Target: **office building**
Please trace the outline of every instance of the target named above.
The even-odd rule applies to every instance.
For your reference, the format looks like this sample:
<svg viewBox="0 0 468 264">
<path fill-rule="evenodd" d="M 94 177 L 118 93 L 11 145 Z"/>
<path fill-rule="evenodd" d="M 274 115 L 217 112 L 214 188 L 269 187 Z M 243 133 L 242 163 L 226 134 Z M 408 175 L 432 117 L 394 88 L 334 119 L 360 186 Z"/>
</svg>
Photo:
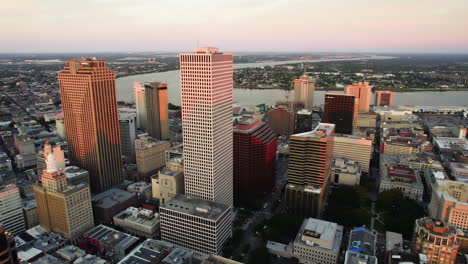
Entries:
<svg viewBox="0 0 468 264">
<path fill-rule="evenodd" d="M 321 214 L 323 200 L 329 179 L 332 157 L 332 147 L 335 125 L 333 124 L 320 123 L 313 131 L 292 135 L 290 141 L 288 176 L 288 181 L 286 187 L 286 205 L 288 213 L 295 215 L 300 218 L 311 217 L 316 217 Z"/>
<path fill-rule="evenodd" d="M 391 165 L 381 164 L 380 171 L 381 177 L 380 175 L 379 193 L 387 190 L 396 189 L 400 190 L 405 197 L 418 201 L 422 201 L 423 194 L 424 190 L 424 186 L 421 180 L 421 177 L 418 170 L 417 170 L 403 166 L 395 165 Z"/>
<path fill-rule="evenodd" d="M 115 225 L 120 227 L 125 230 L 125 232 L 139 237 L 154 238 L 159 237 L 160 221 L 158 213 L 154 213 L 150 210 L 142 208 L 130 207 L 125 210 L 119 213 L 113 217 L 114 223 Z"/>
<path fill-rule="evenodd" d="M 95 223 L 111 223 L 113 216 L 130 207 L 138 207 L 138 199 L 137 194 L 128 192 L 117 188 L 113 188 L 94 196 L 92 200 L 93 204 L 93 212 L 95 219 Z"/>
<path fill-rule="evenodd" d="M 4 229 L 3 225 L 1 223 L 0 226 L 0 263 L 3 264 L 19 264 L 19 260 L 17 255 L 16 248 L 15 238 L 14 238 L 13 234 Z"/>
<path fill-rule="evenodd" d="M 133 114 L 126 114 L 128 113 L 122 114 L 122 112 L 119 116 L 120 134 L 122 153 L 125 157 L 128 163 L 133 163 L 135 159 L 135 151 L 136 129 L 135 125 L 136 121 L 136 116 Z"/>
<path fill-rule="evenodd" d="M 183 157 L 181 158 L 173 158 L 168 161 L 166 161 L 166 168 L 172 170 L 182 172 L 184 171 L 184 166 Z"/>
<path fill-rule="evenodd" d="M 323 122 L 328 123 L 335 124 L 336 126 L 335 132 L 345 134 L 352 134 L 353 128 L 354 119 L 357 117 L 357 113 L 355 111 L 355 98 L 353 95 L 333 94 L 325 94 L 325 102 L 323 116 Z"/>
<path fill-rule="evenodd" d="M 369 86 L 369 82 L 358 82 L 360 83 L 355 83 L 351 85 L 347 85 L 345 88 L 345 94 L 350 95 L 352 95 L 359 100 L 359 106 L 358 108 L 359 112 L 369 112 L 370 102 L 370 101 L 372 94 L 372 88 L 373 87 Z"/>
<path fill-rule="evenodd" d="M 331 168 L 331 182 L 335 184 L 350 185 L 348 186 L 359 185 L 360 183 L 361 171 L 361 167 L 359 163 L 355 161 L 347 159 L 337 158 L 333 158 L 333 162 Z"/>
<path fill-rule="evenodd" d="M 453 178 L 457 181 L 459 181 L 468 182 L 468 163 L 460 163 L 450 162 L 448 168 L 449 166 L 450 173 Z"/>
<path fill-rule="evenodd" d="M 298 79 L 294 79 L 293 84 L 294 82 L 294 102 L 298 102 L 303 104 L 305 109 L 312 111 L 314 100 L 315 83 L 315 79 L 305 74 L 304 74 Z"/>
<path fill-rule="evenodd" d="M 119 122 L 115 83 L 115 73 L 106 65 L 105 61 L 92 59 L 86 60 L 73 60 L 67 61 L 65 67 L 58 75 L 67 141 L 69 150 L 69 157 L 71 164 L 84 168 L 89 171 L 92 193 L 98 193 L 120 184 L 123 180 Z"/>
<path fill-rule="evenodd" d="M 195 197 L 178 194 L 160 207 L 161 228 L 161 236 L 162 240 L 172 243 L 182 248 L 193 252 L 195 258 L 200 259 L 206 258 L 211 254 L 220 254 L 222 247 L 225 242 L 231 235 L 231 213 L 230 206 Z"/>
<path fill-rule="evenodd" d="M 78 242 L 79 247 L 87 252 L 93 252 L 97 255 L 101 256 L 106 259 L 113 263 L 117 263 L 132 251 L 139 243 L 139 238 L 119 231 L 107 226 L 103 225 L 98 225 L 84 234 Z"/>
<path fill-rule="evenodd" d="M 343 234 L 343 227 L 335 223 L 312 218 L 309 218 L 304 220 L 302 225 L 293 243 L 293 256 L 299 260 L 299 263 L 312 263 L 335 264 L 337 263 Z"/>
<path fill-rule="evenodd" d="M 23 214 L 23 203 L 21 199 L 19 189 L 16 185 L 10 184 L 8 185 L 0 185 L 0 222 L 6 230 L 15 234 L 18 234 L 26 230 L 25 222 Z"/>
<path fill-rule="evenodd" d="M 67 180 L 68 185 L 77 185 L 81 183 L 90 185 L 89 175 L 88 171 L 82 168 L 80 168 L 76 166 L 68 166 L 63 169 L 63 173 L 64 173 Z"/>
<path fill-rule="evenodd" d="M 295 126 L 294 133 L 301 133 L 311 131 L 313 122 L 312 113 L 311 111 L 304 109 L 302 109 L 296 113 Z"/>
<path fill-rule="evenodd" d="M 163 241 L 151 239 L 147 239 L 141 243 L 136 247 L 117 264 L 124 264 L 147 263 L 162 263 L 162 260 L 172 251 L 173 247 L 170 243 Z"/>
<path fill-rule="evenodd" d="M 41 180 L 34 185 L 34 191 L 37 204 L 39 222 L 42 227 L 48 231 L 58 233 L 68 239 L 74 239 L 76 238 L 94 226 L 90 189 L 88 184 L 68 185 L 62 169 L 57 169 L 57 160 L 53 153 L 49 153 L 46 162 L 47 166 L 42 175 Z"/>
<path fill-rule="evenodd" d="M 378 106 L 385 106 L 389 107 L 393 105 L 394 96 L 394 92 L 390 91 L 377 91 L 376 94 L 376 100 L 375 105 Z"/>
<path fill-rule="evenodd" d="M 365 138 L 353 136 L 352 135 L 340 134 L 336 133 L 333 139 L 333 149 L 332 156 L 338 158 L 348 159 L 353 160 L 359 163 L 361 167 L 362 172 L 368 173 L 369 169 L 370 160 L 372 155 L 372 140 Z"/>
<path fill-rule="evenodd" d="M 139 174 L 143 176 L 149 180 L 149 176 L 155 174 L 158 169 L 164 167 L 165 163 L 165 151 L 170 148 L 170 142 L 166 141 L 162 141 L 156 140 L 151 137 L 146 136 L 142 136 L 135 140 L 136 162 Z"/>
<path fill-rule="evenodd" d="M 418 254 L 423 254 L 427 256 L 427 263 L 448 264 L 454 264 L 457 257 L 459 246 L 457 240 L 457 236 L 462 233 L 454 227 L 448 226 L 442 221 L 431 218 L 422 218 L 415 221 L 415 226 L 413 242 L 413 253 Z"/>
<path fill-rule="evenodd" d="M 21 170 L 23 169 L 30 168 L 36 166 L 36 155 L 34 139 L 27 134 L 14 134 L 15 154 L 15 163 L 17 168 Z"/>
<path fill-rule="evenodd" d="M 44 145 L 44 149 L 39 151 L 36 158 L 37 158 L 37 174 L 39 179 L 40 179 L 43 172 L 46 168 L 46 162 L 45 162 L 47 158 L 50 153 L 53 153 L 57 160 L 57 168 L 60 169 L 64 169 L 65 167 L 65 155 L 63 150 L 62 150 L 60 145 L 58 145 L 54 147 L 52 147 L 48 140 L 46 140 Z"/>
<path fill-rule="evenodd" d="M 180 60 L 183 140 L 184 148 L 184 164 L 185 190 L 186 194 L 221 203 L 231 206 L 233 202 L 233 150 L 232 116 L 233 90 L 233 55 L 229 53 L 221 53 L 218 48 L 205 47 L 207 48 L 198 48 L 192 53 L 180 53 Z"/>
<path fill-rule="evenodd" d="M 368 229 L 364 227 L 358 227 L 351 231 L 350 235 L 349 242 L 345 256 L 345 264 L 377 264 L 376 250 L 377 236 L 377 232 Z"/>
<path fill-rule="evenodd" d="M 64 119 L 62 118 L 57 118 L 56 120 L 55 118 L 56 132 L 57 136 L 61 139 L 59 140 L 65 140 L 66 138 L 65 132 Z"/>
<path fill-rule="evenodd" d="M 262 197 L 270 193 L 275 184 L 276 174 L 276 159 L 277 139 L 272 129 L 265 123 L 248 119 L 239 123 L 234 129 L 234 180 L 234 196 L 236 200 L 241 197 Z"/>
<path fill-rule="evenodd" d="M 151 136 L 160 140 L 166 140 L 170 138 L 168 108 L 168 97 L 167 84 L 158 82 L 142 82 L 144 83 L 135 82 L 134 86 L 136 107 L 137 111 L 137 127 L 141 130 L 146 131 Z"/>
<path fill-rule="evenodd" d="M 280 106 L 275 108 L 268 111 L 268 124 L 276 134 L 280 135 L 289 136 L 293 135 L 295 120 L 295 116 L 294 111 L 290 110 L 289 108 Z"/>
<path fill-rule="evenodd" d="M 157 173 L 159 174 L 152 177 L 152 197 L 160 200 L 160 204 L 163 204 L 173 198 L 177 194 L 185 194 L 184 177 L 183 172 L 169 169 L 165 168 Z"/>
<path fill-rule="evenodd" d="M 31 228 L 38 225 L 39 221 L 37 209 L 37 205 L 36 200 L 32 197 L 29 199 L 25 199 L 23 202 L 23 213 L 26 226 L 27 229 Z"/>
<path fill-rule="evenodd" d="M 174 158 L 183 158 L 183 144 L 178 144 L 165 151 L 166 158 L 166 162 Z"/>
<path fill-rule="evenodd" d="M 430 216 L 436 219 L 440 219 L 444 221 L 448 224 L 456 227 L 468 233 L 468 183 L 464 182 L 459 182 L 447 180 L 436 180 L 433 188 L 431 200 L 428 207 Z"/>
</svg>

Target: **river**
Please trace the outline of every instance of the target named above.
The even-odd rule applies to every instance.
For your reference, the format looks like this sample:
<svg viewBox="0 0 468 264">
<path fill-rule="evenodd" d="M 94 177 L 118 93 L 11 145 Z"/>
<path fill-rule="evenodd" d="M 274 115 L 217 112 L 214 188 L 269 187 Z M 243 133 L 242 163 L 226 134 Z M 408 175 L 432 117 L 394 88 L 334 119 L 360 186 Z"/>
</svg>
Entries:
<svg viewBox="0 0 468 264">
<path fill-rule="evenodd" d="M 134 102 L 133 83 L 135 82 L 156 81 L 163 82 L 168 84 L 169 102 L 176 105 L 180 105 L 180 74 L 178 70 L 135 75 L 118 78 L 116 82 L 118 100 L 132 103 Z M 449 92 L 396 92 L 394 100 L 394 104 L 399 105 L 428 105 L 433 106 L 442 105 L 446 106 L 453 105 L 468 105 L 468 91 L 451 91 Z M 274 105 L 276 101 L 280 101 L 285 100 L 286 91 L 278 89 L 234 89 L 234 101 L 244 105 L 256 105 L 264 103 L 268 105 Z M 238 64 L 234 64 L 234 69 L 253 67 L 272 66 L 277 65 L 310 62 L 319 62 L 341 60 L 388 59 L 392 57 L 378 56 L 372 56 L 368 58 L 342 59 L 304 60 L 296 60 Z M 323 104 L 326 91 L 316 91 L 314 94 L 314 104 L 319 105 Z M 289 97 L 293 98 L 295 92 L 291 91 Z M 330 93 L 344 93 L 339 91 L 327 92 Z M 374 103 L 374 97 L 370 102 Z"/>
</svg>

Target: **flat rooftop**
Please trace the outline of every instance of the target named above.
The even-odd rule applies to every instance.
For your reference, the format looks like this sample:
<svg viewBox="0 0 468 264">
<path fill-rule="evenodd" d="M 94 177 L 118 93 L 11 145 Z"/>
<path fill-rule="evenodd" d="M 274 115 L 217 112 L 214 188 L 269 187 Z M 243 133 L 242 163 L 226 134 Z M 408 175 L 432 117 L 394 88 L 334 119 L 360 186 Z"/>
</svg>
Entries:
<svg viewBox="0 0 468 264">
<path fill-rule="evenodd" d="M 313 218 L 309 218 L 304 220 L 302 225 L 294 242 L 295 243 L 300 243 L 308 246 L 324 248 L 334 252 L 338 252 L 340 247 L 343 231 L 343 227 L 335 223 L 317 219 Z"/>
<path fill-rule="evenodd" d="M 161 257 L 167 256 L 172 249 L 172 245 L 169 243 L 163 241 L 151 239 L 148 239 L 141 243 L 135 248 L 123 259 L 118 264 L 134 264 L 155 263 Z"/>
<path fill-rule="evenodd" d="M 85 236 L 92 238 L 99 241 L 102 243 L 110 244 L 115 247 L 117 246 L 125 249 L 130 247 L 139 240 L 138 238 L 125 233 L 119 231 L 104 225 L 100 225 L 85 233 Z"/>
<path fill-rule="evenodd" d="M 94 205 L 103 208 L 109 208 L 124 201 L 131 199 L 135 195 L 131 193 L 120 189 L 114 188 L 113 188 L 98 194 L 93 197 L 92 200 L 98 202 Z"/>
<path fill-rule="evenodd" d="M 161 174 L 163 174 L 169 176 L 177 176 L 177 175 L 182 173 L 182 172 L 169 169 L 165 168 L 161 170 L 160 173 Z"/>
<path fill-rule="evenodd" d="M 331 135 L 335 128 L 335 124 L 323 123 L 319 123 L 316 128 L 312 131 L 296 134 L 292 135 L 292 137 L 297 137 L 316 138 L 327 138 Z"/>
<path fill-rule="evenodd" d="M 375 232 L 368 229 L 364 227 L 358 227 L 351 231 L 349 242 L 348 249 L 351 252 L 361 253 L 367 255 L 374 256 L 375 252 L 376 236 Z"/>
<path fill-rule="evenodd" d="M 438 137 L 440 138 L 435 138 L 433 139 L 435 144 L 441 149 L 449 149 L 453 151 L 458 150 L 464 151 L 468 150 L 468 140 L 465 138 L 456 138 L 442 137 Z"/>
<path fill-rule="evenodd" d="M 162 208 L 170 210 L 203 218 L 214 221 L 220 218 L 226 211 L 230 210 L 229 206 L 222 204 L 187 195 L 178 194 L 170 200 L 165 203 L 160 207 Z"/>
</svg>

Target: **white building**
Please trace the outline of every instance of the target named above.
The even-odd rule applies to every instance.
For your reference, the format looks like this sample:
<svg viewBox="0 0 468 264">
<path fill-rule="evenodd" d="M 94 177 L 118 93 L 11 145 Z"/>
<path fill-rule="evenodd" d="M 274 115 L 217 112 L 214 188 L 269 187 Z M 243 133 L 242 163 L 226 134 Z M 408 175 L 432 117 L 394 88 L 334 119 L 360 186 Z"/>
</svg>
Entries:
<svg viewBox="0 0 468 264">
<path fill-rule="evenodd" d="M 159 236 L 160 220 L 158 213 L 154 213 L 150 210 L 141 208 L 130 207 L 125 210 L 121 212 L 113 217 L 114 223 L 117 226 L 124 228 L 126 232 L 137 236 L 141 236 L 149 238 L 155 238 Z"/>
<path fill-rule="evenodd" d="M 361 167 L 359 163 L 355 161 L 347 159 L 338 158 L 334 158 L 332 163 L 330 179 L 332 183 L 338 184 L 349 185 L 351 186 L 360 184 L 361 171 Z"/>
<path fill-rule="evenodd" d="M 418 170 L 413 169 L 406 167 L 396 165 L 390 166 L 385 165 L 381 165 L 380 172 L 381 177 L 380 180 L 380 187 L 379 192 L 382 192 L 386 190 L 397 189 L 401 191 L 404 196 L 414 200 L 421 201 L 423 196 L 424 186 L 422 183 L 420 175 Z"/>
<path fill-rule="evenodd" d="M 198 259 L 203 259 L 212 254 L 220 255 L 224 242 L 231 236 L 231 213 L 230 206 L 223 204 L 201 199 L 196 197 L 178 194 L 172 199 L 160 206 L 161 230 L 161 239 L 185 249 L 194 252 L 194 257 Z"/>
<path fill-rule="evenodd" d="M 180 61 L 182 112 L 182 119 L 184 150 L 185 189 L 187 194 L 232 206 L 233 202 L 233 143 L 232 120 L 233 86 L 233 55 L 229 53 L 220 53 L 218 48 L 198 48 L 194 53 L 180 53 Z"/>
<path fill-rule="evenodd" d="M 23 203 L 20 194 L 19 189 L 16 185 L 10 184 L 5 186 L 0 186 L 0 224 L 3 224 L 5 230 L 16 234 L 20 233 L 26 230 L 25 222 L 23 212 Z"/>
<path fill-rule="evenodd" d="M 369 139 L 354 136 L 343 134 L 335 134 L 333 141 L 333 151 L 332 156 L 338 158 L 343 158 L 353 160 L 360 163 L 362 172 L 368 172 L 369 168 L 370 161 L 372 153 L 372 141 Z"/>
</svg>

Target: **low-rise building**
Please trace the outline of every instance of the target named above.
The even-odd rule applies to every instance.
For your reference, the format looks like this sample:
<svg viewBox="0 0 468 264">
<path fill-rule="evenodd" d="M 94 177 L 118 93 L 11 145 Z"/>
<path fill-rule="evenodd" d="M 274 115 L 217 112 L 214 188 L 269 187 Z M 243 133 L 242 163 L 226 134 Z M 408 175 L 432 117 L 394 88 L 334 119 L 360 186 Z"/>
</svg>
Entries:
<svg viewBox="0 0 468 264">
<path fill-rule="evenodd" d="M 428 263 L 449 264 L 454 264 L 457 257 L 459 246 L 457 241 L 457 237 L 461 232 L 452 226 L 448 226 L 442 221 L 431 218 L 424 218 L 415 220 L 415 226 L 413 243 L 414 245 L 413 252 L 417 254 L 423 254 L 427 256 Z"/>
<path fill-rule="evenodd" d="M 173 198 L 177 194 L 184 194 L 184 177 L 183 172 L 169 169 L 165 168 L 156 175 L 152 177 L 152 197 L 159 199 L 160 203 L 163 204 Z"/>
<path fill-rule="evenodd" d="M 39 221 L 37 209 L 37 204 L 35 199 L 33 198 L 29 199 L 23 200 L 23 212 L 26 225 L 26 228 L 31 228 L 38 225 Z"/>
<path fill-rule="evenodd" d="M 86 256 L 80 257 L 73 262 L 73 264 L 109 264 L 110 262 L 106 260 L 100 258 L 94 255 L 88 254 Z"/>
<path fill-rule="evenodd" d="M 387 190 L 396 189 L 400 190 L 404 196 L 414 200 L 421 201 L 423 196 L 424 188 L 418 170 L 412 169 L 407 167 L 395 165 L 393 166 L 383 165 L 385 166 L 381 166 L 380 173 L 381 177 L 379 187 L 379 193 Z"/>
<path fill-rule="evenodd" d="M 465 138 L 440 137 L 439 137 L 435 137 L 437 138 L 433 138 L 433 141 L 435 149 L 439 154 L 448 153 L 454 153 L 458 151 L 468 151 L 468 140 Z"/>
<path fill-rule="evenodd" d="M 81 183 L 84 184 L 90 184 L 89 176 L 89 172 L 86 170 L 82 168 L 75 166 L 66 166 L 63 171 L 67 179 L 67 183 L 70 185 L 77 185 Z"/>
<path fill-rule="evenodd" d="M 170 160 L 174 158 L 183 158 L 183 144 L 178 144 L 166 150 L 165 151 L 165 159 L 166 163 Z"/>
<path fill-rule="evenodd" d="M 355 161 L 347 159 L 338 158 L 334 158 L 331 169 L 330 182 L 337 184 L 349 185 L 351 186 L 360 184 L 361 171 L 361 167 L 359 163 Z"/>
<path fill-rule="evenodd" d="M 136 182 L 131 184 L 128 186 L 127 187 L 127 191 L 129 192 L 138 194 L 138 196 L 143 197 L 145 197 L 145 199 L 150 199 L 151 197 L 151 190 L 152 186 L 151 183 L 140 181 L 141 182 Z"/>
<path fill-rule="evenodd" d="M 140 137 L 135 140 L 135 144 L 136 162 L 138 170 L 142 177 L 149 180 L 149 176 L 155 173 L 159 169 L 165 166 L 166 152 L 170 147 L 170 142 L 166 141 L 162 141 L 156 140 L 148 136 Z"/>
<path fill-rule="evenodd" d="M 376 250 L 377 236 L 377 232 L 368 229 L 364 227 L 358 227 L 351 231 L 348 245 L 345 257 L 345 264 L 377 264 L 377 259 L 375 256 Z"/>
<path fill-rule="evenodd" d="M 451 176 L 457 181 L 459 181 L 468 182 L 468 164 L 464 163 L 460 163 L 450 162 L 449 164 L 449 168 Z"/>
<path fill-rule="evenodd" d="M 136 236 L 150 238 L 154 238 L 159 237 L 160 221 L 158 213 L 154 213 L 150 210 L 142 208 L 130 207 L 123 211 L 113 217 L 114 224 L 123 228 L 126 232 Z"/>
<path fill-rule="evenodd" d="M 167 161 L 166 162 L 166 168 L 172 170 L 177 171 L 184 172 L 184 161 L 183 157 L 176 157 L 171 159 Z"/>
<path fill-rule="evenodd" d="M 106 191 L 96 195 L 92 198 L 93 206 L 93 212 L 95 220 L 95 223 L 107 223 L 111 222 L 113 217 L 120 212 L 131 206 L 137 207 L 138 203 L 138 199 L 137 195 L 117 188 L 113 188 Z"/>
<path fill-rule="evenodd" d="M 162 263 L 162 260 L 173 250 L 173 245 L 167 242 L 158 240 L 151 239 L 147 239 L 141 243 L 136 247 L 117 264 L 124 264 L 147 263 Z"/>
</svg>

